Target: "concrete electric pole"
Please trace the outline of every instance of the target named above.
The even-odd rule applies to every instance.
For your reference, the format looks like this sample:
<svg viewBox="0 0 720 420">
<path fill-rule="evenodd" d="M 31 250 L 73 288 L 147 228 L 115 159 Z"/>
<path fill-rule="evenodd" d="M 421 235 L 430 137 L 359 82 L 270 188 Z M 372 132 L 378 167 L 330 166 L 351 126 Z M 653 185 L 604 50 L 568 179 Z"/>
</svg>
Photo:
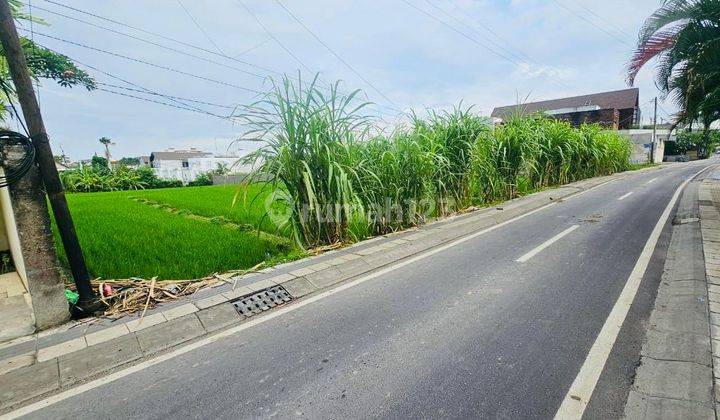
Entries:
<svg viewBox="0 0 720 420">
<path fill-rule="evenodd" d="M 54 160 L 48 137 L 34 91 L 25 56 L 21 47 L 14 20 L 8 0 L 0 0 L 0 38 L 16 92 L 32 142 L 36 150 L 36 159 L 41 177 L 51 206 L 80 299 L 77 305 L 82 309 L 88 309 L 94 306 L 95 296 L 90 283 L 90 278 L 77 236 Z"/>
</svg>

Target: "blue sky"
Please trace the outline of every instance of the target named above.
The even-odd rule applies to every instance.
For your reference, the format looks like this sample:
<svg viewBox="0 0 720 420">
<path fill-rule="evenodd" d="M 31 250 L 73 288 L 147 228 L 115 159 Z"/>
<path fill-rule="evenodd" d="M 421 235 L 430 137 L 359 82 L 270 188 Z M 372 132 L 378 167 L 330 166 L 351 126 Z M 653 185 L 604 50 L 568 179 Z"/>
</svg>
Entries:
<svg viewBox="0 0 720 420">
<path fill-rule="evenodd" d="M 274 0 L 163 0 L 123 1 L 62 0 L 58 2 L 251 63 L 254 67 L 157 38 L 40 0 L 31 0 L 34 14 L 50 22 L 50 26 L 33 26 L 35 41 L 77 60 L 155 92 L 228 106 L 250 103 L 257 98 L 255 93 L 164 70 L 42 36 L 49 35 L 252 90 L 265 91 L 271 83 L 264 77 L 302 71 L 306 78 L 319 71 L 323 81 L 343 80 L 343 90 L 362 89 L 388 120 L 398 113 L 389 108 L 422 110 L 426 108 L 445 109 L 461 101 L 487 116 L 494 106 L 513 104 L 522 99 L 538 100 L 625 88 L 624 71 L 640 24 L 659 4 L 660 0 L 612 0 L 601 2 L 586 0 L 280 0 L 294 15 L 357 72 L 361 78 L 313 37 Z M 56 155 L 62 148 L 73 160 L 103 153 L 97 139 L 105 135 L 117 143 L 112 149 L 113 157 L 145 155 L 169 147 L 194 147 L 223 153 L 243 128 L 219 118 L 98 91 L 88 92 L 80 88 L 66 89 L 45 80 L 40 87 L 40 102 Z M 257 74 L 252 75 L 170 51 L 55 15 L 39 8 L 74 17 Z M 651 99 L 659 93 L 654 85 L 652 67 L 643 70 L 636 81 L 645 118 L 651 116 Z M 244 4 L 295 57 L 290 56 L 243 7 Z M 124 84 L 88 68 L 97 81 L 119 85 Z M 662 104 L 662 118 L 675 111 L 670 101 Z M 230 109 L 203 105 L 208 110 L 224 115 Z"/>
</svg>

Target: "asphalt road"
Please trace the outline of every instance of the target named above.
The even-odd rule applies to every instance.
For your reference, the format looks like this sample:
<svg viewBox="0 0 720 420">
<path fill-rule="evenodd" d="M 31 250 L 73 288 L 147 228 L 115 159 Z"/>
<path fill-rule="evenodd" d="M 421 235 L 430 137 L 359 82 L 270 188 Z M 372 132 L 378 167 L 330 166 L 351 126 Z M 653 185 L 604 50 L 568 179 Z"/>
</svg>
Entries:
<svg viewBox="0 0 720 420">
<path fill-rule="evenodd" d="M 636 173 L 545 209 L 439 253 L 337 293 L 222 340 L 32 413 L 31 418 L 244 418 L 267 417 L 358 418 L 437 417 L 552 418 L 574 380 L 660 216 L 679 184 L 708 163 L 695 163 Z M 634 359 L 643 334 L 640 328 L 624 328 L 607 366 L 616 366 L 611 374 L 602 375 L 598 388 L 603 390 L 585 412 L 588 417 L 621 413 L 632 371 L 627 362 Z M 634 307 L 625 324 L 636 325 L 650 312 L 654 282 L 644 280 L 644 300 Z M 661 267 L 664 236 L 647 272 L 655 278 Z"/>
</svg>

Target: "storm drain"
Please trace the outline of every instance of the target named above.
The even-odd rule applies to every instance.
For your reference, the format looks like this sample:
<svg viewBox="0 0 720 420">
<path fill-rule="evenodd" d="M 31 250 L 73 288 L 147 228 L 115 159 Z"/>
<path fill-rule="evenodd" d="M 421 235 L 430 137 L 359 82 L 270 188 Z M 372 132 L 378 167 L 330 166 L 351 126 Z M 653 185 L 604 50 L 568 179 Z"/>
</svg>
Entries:
<svg viewBox="0 0 720 420">
<path fill-rule="evenodd" d="M 281 286 L 277 285 L 251 295 L 240 298 L 232 304 L 238 312 L 242 315 L 249 317 L 268 310 L 272 308 L 283 304 L 292 300 L 292 296 Z"/>
</svg>

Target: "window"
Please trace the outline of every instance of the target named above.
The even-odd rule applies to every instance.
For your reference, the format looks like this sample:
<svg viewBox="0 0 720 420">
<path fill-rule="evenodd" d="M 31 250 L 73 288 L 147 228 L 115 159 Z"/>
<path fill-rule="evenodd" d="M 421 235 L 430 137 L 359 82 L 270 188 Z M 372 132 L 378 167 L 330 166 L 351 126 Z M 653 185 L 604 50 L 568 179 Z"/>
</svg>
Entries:
<svg viewBox="0 0 720 420">
<path fill-rule="evenodd" d="M 187 160 L 183 160 L 182 163 L 182 167 L 185 168 L 189 168 L 189 162 Z"/>
</svg>

